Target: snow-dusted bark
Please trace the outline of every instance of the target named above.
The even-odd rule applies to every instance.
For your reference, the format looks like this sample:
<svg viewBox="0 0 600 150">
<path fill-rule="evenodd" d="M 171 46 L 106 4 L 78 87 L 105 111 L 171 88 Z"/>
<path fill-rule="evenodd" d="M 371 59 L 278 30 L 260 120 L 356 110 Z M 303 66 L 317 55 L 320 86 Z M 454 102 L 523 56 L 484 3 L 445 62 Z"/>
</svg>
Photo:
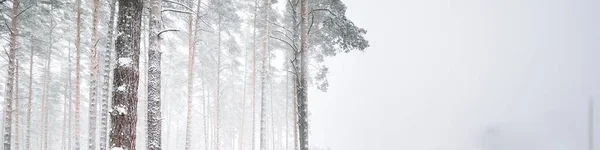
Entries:
<svg viewBox="0 0 600 150">
<path fill-rule="evenodd" d="M 253 60 L 252 91 L 252 133 L 251 131 L 252 139 L 252 150 L 256 149 L 255 143 L 256 145 L 256 138 L 255 140 L 256 134 L 256 88 L 257 62 L 257 54 L 256 56 L 257 48 L 257 27 L 258 9 L 258 0 L 255 0 L 253 18 Z"/>
<path fill-rule="evenodd" d="M 198 24 L 193 20 L 197 20 L 195 15 L 189 15 L 188 34 L 188 80 L 187 85 L 188 83 L 187 100 L 187 112 L 186 125 L 185 146 L 185 150 L 190 150 L 191 140 L 191 134 L 192 114 L 192 101 L 193 95 L 194 73 L 194 62 L 195 40 L 196 40 L 195 36 L 194 27 Z M 191 0 L 189 4 L 192 4 Z"/>
<path fill-rule="evenodd" d="M 76 67 L 75 71 L 76 85 L 76 91 L 75 95 L 76 99 L 75 109 L 75 113 L 74 120 L 75 118 L 74 133 L 74 148 L 75 150 L 79 150 L 81 149 L 80 144 L 80 120 L 81 92 L 81 80 L 80 82 L 81 78 L 80 76 L 81 72 L 81 61 L 80 63 L 81 55 L 81 41 L 82 19 L 81 17 L 82 13 L 82 8 L 81 6 L 82 0 L 77 0 L 77 6 L 78 4 L 77 13 L 77 27 L 76 48 Z"/>
<path fill-rule="evenodd" d="M 16 65 L 15 72 L 15 91 L 14 95 L 15 108 L 14 112 L 15 120 L 15 125 L 14 123 L 15 129 L 15 137 L 14 148 L 17 150 L 19 150 L 20 143 L 19 138 L 20 129 L 18 128 L 20 127 L 19 118 L 20 107 L 19 102 L 20 101 L 19 94 L 19 62 L 17 58 L 15 61 Z"/>
<path fill-rule="evenodd" d="M 32 105 L 32 101 L 33 81 L 33 45 L 30 50 L 30 54 L 29 71 L 29 78 L 28 93 L 28 97 L 27 116 L 26 134 L 25 141 L 25 150 L 30 150 L 31 142 L 30 144 L 31 130 L 31 119 Z M 69 52 L 69 58 L 70 56 L 70 50 Z"/>
<path fill-rule="evenodd" d="M 221 73 L 222 69 L 221 66 L 222 62 L 221 61 L 222 49 L 221 45 L 222 45 L 221 41 L 222 37 L 221 32 L 222 34 L 222 24 L 221 26 L 222 20 L 223 15 L 218 15 L 218 40 L 217 61 L 217 87 L 217 91 L 215 96 L 216 98 L 216 119 L 215 142 L 215 149 L 218 150 L 220 145 L 220 133 L 219 133 L 221 125 L 220 124 L 221 120 L 221 116 L 220 111 L 221 113 L 220 105 L 221 99 Z"/>
<path fill-rule="evenodd" d="M 102 94 L 101 109 L 100 132 L 99 131 L 100 137 L 100 141 L 99 150 L 106 150 L 108 147 L 107 142 L 108 142 L 107 138 L 108 134 L 108 110 L 109 92 L 110 74 L 111 68 L 112 52 L 114 40 L 114 32 L 113 34 L 114 29 L 115 7 L 116 0 L 109 0 L 109 6 L 110 12 L 108 25 L 107 41 L 104 54 L 104 64 L 103 79 Z"/>
<path fill-rule="evenodd" d="M 308 150 L 309 145 L 308 142 L 308 124 L 307 107 L 308 101 L 307 97 L 308 63 L 308 27 L 309 29 L 308 22 L 308 0 L 301 0 L 300 10 L 301 14 L 301 38 L 300 49 L 300 74 L 299 83 L 297 93 L 298 102 L 299 132 L 299 138 L 300 150 Z"/>
<path fill-rule="evenodd" d="M 90 89 L 89 116 L 88 145 L 90 150 L 96 150 L 96 138 L 97 132 L 96 128 L 97 122 L 97 109 L 98 93 L 97 95 L 98 88 L 99 70 L 98 49 L 96 45 L 99 39 L 98 36 L 98 19 L 100 4 L 100 0 L 93 0 L 93 10 L 92 15 L 93 17 L 92 22 L 91 57 L 90 68 L 91 66 Z"/>
<path fill-rule="evenodd" d="M 18 31 L 18 22 L 19 4 L 20 6 L 19 0 L 13 0 L 13 7 L 11 20 L 10 37 L 10 48 L 8 54 L 8 66 L 7 70 L 8 74 L 7 75 L 5 97 L 5 103 L 4 101 L 5 106 L 4 111 L 5 109 L 4 118 L 4 150 L 11 150 L 11 136 L 12 108 L 12 99 L 14 79 L 15 73 L 14 75 L 15 67 L 15 61 L 16 59 L 15 54 L 18 48 L 18 42 L 17 40 L 19 32 Z"/>
<path fill-rule="evenodd" d="M 150 11 L 149 30 L 150 28 L 149 37 L 148 64 L 148 99 L 147 135 L 148 133 L 147 146 L 148 150 L 161 150 L 161 132 L 162 128 L 161 123 L 161 92 L 161 65 L 160 67 L 161 59 L 161 54 L 160 43 L 161 39 L 159 34 L 161 30 L 161 8 L 162 10 L 161 0 L 151 0 L 150 5 Z"/>
<path fill-rule="evenodd" d="M 270 0 L 266 0 L 266 8 L 264 21 L 265 25 L 265 30 L 264 28 L 265 33 L 264 40 L 263 55 L 262 64 L 262 68 L 261 91 L 261 110 L 260 115 L 261 113 L 260 132 L 260 150 L 265 150 L 267 149 L 266 142 L 266 118 L 267 120 L 266 111 L 267 102 L 266 99 L 266 82 L 268 82 L 269 77 L 269 71 L 268 69 L 270 66 L 268 62 L 268 59 L 270 55 L 269 46 L 269 25 L 268 21 L 270 8 Z"/>
<path fill-rule="evenodd" d="M 137 104 L 138 100 L 137 96 L 139 77 L 139 58 L 140 48 L 141 28 L 142 4 L 142 0 L 119 0 L 118 12 L 117 37 L 115 46 L 117 65 L 114 70 L 113 94 L 112 99 L 112 104 L 110 139 L 110 148 L 120 148 L 130 150 L 135 150 L 136 130 L 137 114 L 134 112 L 137 111 Z"/>
</svg>

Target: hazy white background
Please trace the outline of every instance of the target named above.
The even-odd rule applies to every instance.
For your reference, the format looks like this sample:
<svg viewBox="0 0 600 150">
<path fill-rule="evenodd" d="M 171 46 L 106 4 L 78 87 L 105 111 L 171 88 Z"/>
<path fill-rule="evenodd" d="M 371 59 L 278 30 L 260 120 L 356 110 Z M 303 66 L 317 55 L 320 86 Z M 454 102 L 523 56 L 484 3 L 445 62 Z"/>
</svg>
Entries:
<svg viewBox="0 0 600 150">
<path fill-rule="evenodd" d="M 365 53 L 357 52 L 340 55 L 327 61 L 331 71 L 329 75 L 330 91 L 325 94 L 313 88 L 309 94 L 310 120 L 311 124 L 310 145 L 328 147 L 334 150 L 398 150 L 402 149 L 421 150 L 587 150 L 587 106 L 589 98 L 596 98 L 600 104 L 600 0 L 342 0 L 348 7 L 347 16 L 358 25 L 369 30 L 367 37 L 371 45 Z M 600 117 L 600 107 L 597 112 Z"/>
</svg>

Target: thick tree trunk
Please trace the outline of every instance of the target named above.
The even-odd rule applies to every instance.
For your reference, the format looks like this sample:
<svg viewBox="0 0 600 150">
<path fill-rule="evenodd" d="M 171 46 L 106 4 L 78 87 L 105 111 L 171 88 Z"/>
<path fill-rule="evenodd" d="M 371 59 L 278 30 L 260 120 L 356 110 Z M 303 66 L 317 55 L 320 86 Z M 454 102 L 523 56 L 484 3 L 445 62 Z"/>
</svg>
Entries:
<svg viewBox="0 0 600 150">
<path fill-rule="evenodd" d="M 91 67 L 90 89 L 89 118 L 89 124 L 88 145 L 90 150 L 96 150 L 96 138 L 97 132 L 96 128 L 97 122 L 97 112 L 98 108 L 97 107 L 98 89 L 99 69 L 98 51 L 97 46 L 98 40 L 98 22 L 99 18 L 98 17 L 100 1 L 98 0 L 93 0 L 94 5 L 93 8 L 93 17 L 92 22 L 91 57 L 90 67 Z"/>
<path fill-rule="evenodd" d="M 161 0 L 152 0 L 150 4 L 150 17 L 149 24 L 150 32 L 149 38 L 148 65 L 148 114 L 147 131 L 148 137 L 147 142 L 148 140 L 147 146 L 148 150 L 161 150 L 161 132 L 162 128 L 161 115 L 161 95 L 160 91 L 161 85 L 161 56 L 160 43 L 161 39 L 159 36 L 161 29 L 161 11 L 162 9 Z"/>
<path fill-rule="evenodd" d="M 130 150 L 135 150 L 136 130 L 137 116 L 136 112 L 138 99 L 137 95 L 139 78 L 139 61 L 141 28 L 142 4 L 142 0 L 119 0 L 119 13 L 117 31 L 120 35 L 117 38 L 115 46 L 117 57 L 117 65 L 114 71 L 114 81 L 113 86 L 116 88 L 113 90 L 111 119 L 110 144 L 110 148 L 120 148 Z"/>
<path fill-rule="evenodd" d="M 307 10 L 308 0 L 301 0 L 301 38 L 300 59 L 301 57 L 300 64 L 300 79 L 297 93 L 298 101 L 299 130 L 300 137 L 300 150 L 308 150 L 309 145 L 308 142 L 308 125 L 307 106 L 308 102 L 307 96 L 307 92 L 308 84 L 307 86 L 308 66 L 308 34 L 308 14 Z"/>
<path fill-rule="evenodd" d="M 17 39 L 19 34 L 18 27 L 19 0 L 13 0 L 13 4 L 12 17 L 10 32 L 10 48 L 8 54 L 8 66 L 7 73 L 8 71 L 6 82 L 5 103 L 4 101 L 5 106 L 4 111 L 5 109 L 4 118 L 4 150 L 11 150 L 11 135 L 12 109 L 13 111 L 12 104 L 12 99 L 14 79 L 15 59 L 16 59 L 15 55 L 18 48 L 18 43 Z"/>
<path fill-rule="evenodd" d="M 108 33 L 106 39 L 107 39 L 107 43 L 105 48 L 104 59 L 103 83 L 102 92 L 101 110 L 100 131 L 100 150 L 106 150 L 108 147 L 107 142 L 108 142 L 107 138 L 108 132 L 108 111 L 109 91 L 110 75 L 112 55 L 113 44 L 114 39 L 113 34 L 114 28 L 115 6 L 116 0 L 110 0 L 109 2 L 110 16 L 108 24 Z"/>
<path fill-rule="evenodd" d="M 267 120 L 266 111 L 267 102 L 266 99 L 266 83 L 268 79 L 268 75 L 269 73 L 268 69 L 269 65 L 268 63 L 268 59 L 270 55 L 269 48 L 269 25 L 268 21 L 270 4 L 270 0 L 266 0 L 266 4 L 265 21 L 265 26 L 264 33 L 265 31 L 264 40 L 263 54 L 262 65 L 262 69 L 261 90 L 261 109 L 260 138 L 260 150 L 265 150 L 267 149 L 266 142 L 266 118 Z"/>
</svg>

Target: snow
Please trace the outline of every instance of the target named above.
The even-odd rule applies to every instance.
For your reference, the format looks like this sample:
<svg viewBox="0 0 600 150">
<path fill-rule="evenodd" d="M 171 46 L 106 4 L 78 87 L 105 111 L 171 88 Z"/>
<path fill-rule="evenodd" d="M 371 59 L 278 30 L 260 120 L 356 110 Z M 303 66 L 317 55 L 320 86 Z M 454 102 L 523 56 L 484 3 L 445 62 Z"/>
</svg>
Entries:
<svg viewBox="0 0 600 150">
<path fill-rule="evenodd" d="M 127 115 L 127 111 L 126 108 L 125 108 L 122 106 L 116 106 L 116 110 L 118 115 Z"/>
<path fill-rule="evenodd" d="M 117 90 L 117 91 L 122 92 L 126 90 L 126 85 L 122 85 L 118 87 Z"/>
<path fill-rule="evenodd" d="M 124 58 L 119 58 L 118 61 L 119 66 L 130 66 L 132 62 L 132 59 L 129 57 L 122 57 Z"/>
<path fill-rule="evenodd" d="M 125 150 L 123 148 L 119 147 L 114 147 L 109 150 Z"/>
</svg>

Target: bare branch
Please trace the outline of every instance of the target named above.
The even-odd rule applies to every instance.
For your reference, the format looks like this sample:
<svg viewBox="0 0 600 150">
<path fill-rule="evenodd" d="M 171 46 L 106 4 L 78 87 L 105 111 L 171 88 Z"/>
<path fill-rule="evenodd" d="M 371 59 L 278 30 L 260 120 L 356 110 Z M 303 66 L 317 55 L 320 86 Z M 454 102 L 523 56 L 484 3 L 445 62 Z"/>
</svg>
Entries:
<svg viewBox="0 0 600 150">
<path fill-rule="evenodd" d="M 27 8 L 18 13 L 15 17 L 16 18 L 17 18 L 23 13 L 28 10 L 32 7 L 36 5 L 37 4 L 34 4 L 27 7 Z"/>
<path fill-rule="evenodd" d="M 174 9 L 170 9 L 169 8 L 161 10 L 161 12 L 173 12 L 180 13 L 191 14 L 194 12 L 183 11 Z"/>
<path fill-rule="evenodd" d="M 158 33 L 157 35 L 159 38 L 161 34 L 166 32 L 173 31 L 181 31 L 177 29 L 165 29 L 167 30 L 163 30 Z"/>
<path fill-rule="evenodd" d="M 278 38 L 270 35 L 268 36 L 272 38 L 280 41 L 283 42 L 292 48 L 292 50 L 297 51 L 297 49 L 291 44 L 289 42 L 279 38 Z"/>
<path fill-rule="evenodd" d="M 270 23 L 285 30 L 291 34 L 293 34 L 293 32 L 292 31 L 288 29 L 283 26 L 269 20 L 269 24 Z"/>
</svg>

